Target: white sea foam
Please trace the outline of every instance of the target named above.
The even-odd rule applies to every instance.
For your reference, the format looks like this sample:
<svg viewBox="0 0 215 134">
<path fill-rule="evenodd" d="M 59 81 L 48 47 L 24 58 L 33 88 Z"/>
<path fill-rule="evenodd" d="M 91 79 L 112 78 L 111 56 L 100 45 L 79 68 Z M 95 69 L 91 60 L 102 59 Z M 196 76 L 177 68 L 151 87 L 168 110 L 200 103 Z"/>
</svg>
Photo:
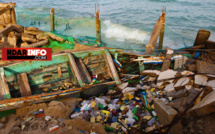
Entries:
<svg viewBox="0 0 215 134">
<path fill-rule="evenodd" d="M 102 31 L 102 32 L 105 36 L 107 38 L 112 38 L 116 40 L 121 42 L 130 41 L 135 41 L 137 43 L 144 43 L 148 42 L 150 35 L 150 33 L 137 29 L 134 29 L 130 28 L 117 24 L 112 23 L 110 20 L 106 20 L 102 23 L 104 23 L 106 27 L 107 28 Z"/>
</svg>

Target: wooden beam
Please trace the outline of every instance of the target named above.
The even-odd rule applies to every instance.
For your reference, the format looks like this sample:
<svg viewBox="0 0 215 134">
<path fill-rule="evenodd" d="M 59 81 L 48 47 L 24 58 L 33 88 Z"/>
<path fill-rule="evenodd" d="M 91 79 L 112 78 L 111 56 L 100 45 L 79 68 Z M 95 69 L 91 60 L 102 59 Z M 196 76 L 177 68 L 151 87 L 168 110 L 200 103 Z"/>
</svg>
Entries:
<svg viewBox="0 0 215 134">
<path fill-rule="evenodd" d="M 75 59 L 71 53 L 68 53 L 69 60 L 69 64 L 72 71 L 77 81 L 81 87 L 84 87 L 85 85 L 83 82 L 82 78 L 80 74 L 80 72 L 77 66 Z"/>
<path fill-rule="evenodd" d="M 14 30 L 19 33 L 23 33 L 24 31 L 16 25 L 14 24 L 12 24 L 8 26 L 7 27 L 0 31 L 0 37 L 4 37 L 8 35 L 10 32 Z"/>
<path fill-rule="evenodd" d="M 198 32 L 194 43 L 193 46 L 204 45 L 206 44 L 206 42 L 210 36 L 210 31 L 206 30 L 199 30 Z"/>
<path fill-rule="evenodd" d="M 32 48 L 42 46 L 48 43 L 48 39 L 46 39 L 35 43 L 33 43 L 27 46 L 22 46 L 22 48 Z"/>
<path fill-rule="evenodd" d="M 120 84 L 121 82 L 121 80 L 120 79 L 117 71 L 113 61 L 111 55 L 107 49 L 105 49 L 105 53 L 107 61 L 108 61 L 108 65 L 109 65 L 111 71 L 115 81 L 116 81 L 116 84 Z"/>
<path fill-rule="evenodd" d="M 10 99 L 11 97 L 8 85 L 4 74 L 4 68 L 2 67 L 0 67 L 0 100 Z"/>
<path fill-rule="evenodd" d="M 165 27 L 166 13 L 166 7 L 163 7 L 162 12 L 162 16 L 164 16 L 164 18 L 162 26 L 160 33 L 159 42 L 158 49 L 161 50 L 162 50 L 163 46 L 163 42 L 164 36 Z"/>
<path fill-rule="evenodd" d="M 162 25 L 165 19 L 165 14 L 162 14 L 155 25 L 153 30 L 148 44 L 146 45 L 146 49 L 145 54 L 152 54 L 154 51 L 157 41 L 159 35 L 162 27 Z"/>
<path fill-rule="evenodd" d="M 17 76 L 18 82 L 21 94 L 22 97 L 29 96 L 31 96 L 32 95 L 31 90 L 27 76 L 27 73 L 22 73 L 18 75 Z"/>
<path fill-rule="evenodd" d="M 9 5 L 0 10 L 0 15 L 1 15 L 6 12 L 6 11 L 10 9 L 10 6 Z"/>
</svg>

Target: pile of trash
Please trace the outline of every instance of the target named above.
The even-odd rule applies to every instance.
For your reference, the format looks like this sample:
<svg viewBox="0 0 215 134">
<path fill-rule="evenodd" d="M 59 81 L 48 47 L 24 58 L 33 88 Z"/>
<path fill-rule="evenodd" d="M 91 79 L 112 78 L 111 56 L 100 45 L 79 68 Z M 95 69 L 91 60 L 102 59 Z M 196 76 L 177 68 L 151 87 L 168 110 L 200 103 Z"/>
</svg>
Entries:
<svg viewBox="0 0 215 134">
<path fill-rule="evenodd" d="M 204 124 L 209 121 L 214 124 L 213 118 L 215 110 L 214 104 L 215 100 L 215 83 L 215 76 L 207 74 L 198 74 L 188 71 L 179 71 L 167 70 L 162 72 L 155 70 L 145 70 L 141 72 L 141 77 L 134 77 L 130 79 L 129 78 L 122 83 L 116 86 L 114 90 L 109 90 L 107 95 L 93 96 L 85 100 L 78 98 L 69 98 L 58 101 L 53 101 L 48 104 L 44 103 L 20 108 L 16 110 L 16 117 L 13 126 L 6 125 L 6 127 L 11 129 L 10 133 L 20 132 L 27 133 L 30 131 L 40 131 L 44 133 L 54 132 L 59 133 L 71 132 L 78 133 L 105 133 L 109 132 L 118 133 L 172 133 L 176 134 L 187 133 L 198 133 L 196 132 L 207 133 L 214 132 L 214 128 Z M 204 129 L 204 127 L 208 127 L 211 129 Z"/>
</svg>

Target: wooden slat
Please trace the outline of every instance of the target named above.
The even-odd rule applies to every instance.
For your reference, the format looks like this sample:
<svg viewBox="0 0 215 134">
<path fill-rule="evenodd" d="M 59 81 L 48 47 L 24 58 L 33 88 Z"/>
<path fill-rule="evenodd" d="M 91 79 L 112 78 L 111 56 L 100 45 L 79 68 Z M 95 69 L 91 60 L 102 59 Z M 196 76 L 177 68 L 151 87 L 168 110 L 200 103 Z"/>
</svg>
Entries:
<svg viewBox="0 0 215 134">
<path fill-rule="evenodd" d="M 83 76 L 83 80 L 86 84 L 90 84 L 92 80 L 91 81 L 91 77 L 88 71 L 81 58 L 80 58 L 76 60 L 77 65 L 81 73 L 82 78 Z"/>
<path fill-rule="evenodd" d="M 69 60 L 69 64 L 74 75 L 76 79 L 81 87 L 84 87 L 85 85 L 83 82 L 82 78 L 80 74 L 80 72 L 78 68 L 74 58 L 72 54 L 70 53 L 68 53 Z"/>
<path fill-rule="evenodd" d="M 17 76 L 20 90 L 22 98 L 23 97 L 32 95 L 30 87 L 27 76 L 27 73 L 22 73 Z"/>
<path fill-rule="evenodd" d="M 10 99 L 11 97 L 8 85 L 4 74 L 4 69 L 2 66 L 0 69 L 0 100 Z"/>
<path fill-rule="evenodd" d="M 59 77 L 62 77 L 62 73 L 61 68 L 59 65 L 58 70 Z"/>
<path fill-rule="evenodd" d="M 120 84 L 121 82 L 121 80 L 120 79 L 117 71 L 113 61 L 111 55 L 107 49 L 105 49 L 105 53 L 107 61 L 113 76 L 115 81 L 116 81 L 116 84 Z"/>
</svg>

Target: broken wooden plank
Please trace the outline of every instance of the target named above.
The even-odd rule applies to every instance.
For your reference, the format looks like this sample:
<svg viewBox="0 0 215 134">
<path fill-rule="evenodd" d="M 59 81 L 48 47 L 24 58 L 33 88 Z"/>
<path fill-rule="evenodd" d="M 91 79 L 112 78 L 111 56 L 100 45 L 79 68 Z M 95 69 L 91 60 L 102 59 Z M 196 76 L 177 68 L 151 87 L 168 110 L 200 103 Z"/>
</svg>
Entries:
<svg viewBox="0 0 215 134">
<path fill-rule="evenodd" d="M 4 74 L 4 69 L 2 66 L 0 69 L 0 86 L 1 84 L 0 89 L 0 100 L 10 99 L 11 97 L 8 85 Z"/>
<path fill-rule="evenodd" d="M 22 97 L 29 96 L 31 96 L 32 95 L 31 90 L 28 79 L 27 74 L 28 73 L 22 73 L 18 75 L 17 75 L 19 86 L 21 94 Z"/>
<path fill-rule="evenodd" d="M 169 69 L 169 66 L 171 62 L 171 58 L 174 52 L 172 49 L 168 48 L 166 48 L 165 56 L 161 70 L 162 71 L 160 72 L 165 71 Z"/>
<path fill-rule="evenodd" d="M 150 38 L 149 42 L 146 46 L 145 54 L 152 54 L 155 48 L 157 41 L 159 35 L 163 24 L 165 20 L 165 14 L 162 14 L 155 25 Z"/>
<path fill-rule="evenodd" d="M 10 9 L 10 6 L 9 5 L 0 10 L 0 15 L 1 15 L 6 12 L 6 11 Z"/>
<path fill-rule="evenodd" d="M 22 30 L 21 26 L 13 24 L 12 24 L 8 26 L 7 27 L 0 31 L 0 37 L 4 37 L 8 35 L 11 31 L 15 30 L 16 32 L 21 33 L 23 32 L 23 28 Z"/>
<path fill-rule="evenodd" d="M 80 71 L 81 75 L 83 78 L 84 83 L 89 84 L 92 82 L 91 77 L 88 71 L 87 70 L 87 69 L 83 62 L 81 58 L 78 58 L 76 61 L 78 67 Z"/>
<path fill-rule="evenodd" d="M 84 87 L 85 85 L 83 82 L 82 78 L 80 74 L 80 72 L 75 61 L 75 59 L 71 53 L 68 53 L 69 60 L 69 64 L 74 75 L 77 81 L 81 87 Z"/>
<path fill-rule="evenodd" d="M 36 42 L 38 41 L 36 40 L 35 36 L 24 33 L 22 35 L 22 41 L 31 42 L 35 43 Z"/>
<path fill-rule="evenodd" d="M 42 46 L 48 43 L 48 39 L 44 40 L 34 43 L 28 45 L 24 45 L 20 47 L 31 48 Z"/>
<path fill-rule="evenodd" d="M 208 77 L 204 75 L 198 74 L 196 75 L 195 75 L 194 79 L 195 79 L 194 83 L 198 85 L 202 85 L 206 86 L 208 81 Z"/>
<path fill-rule="evenodd" d="M 121 80 L 120 79 L 117 71 L 113 61 L 111 55 L 107 49 L 105 49 L 105 53 L 106 57 L 105 55 L 106 58 L 111 71 L 115 81 L 116 81 L 117 84 L 120 84 L 121 82 Z"/>
<path fill-rule="evenodd" d="M 195 115 L 199 117 L 207 115 L 211 113 L 215 112 L 215 105 L 214 107 L 215 101 L 215 91 L 212 91 L 212 92 L 205 96 L 200 102 L 201 103 L 199 103 L 192 108 L 191 111 L 190 111 L 192 115 Z"/>
<path fill-rule="evenodd" d="M 206 30 L 199 30 L 198 32 L 194 43 L 193 46 L 204 45 L 206 44 L 206 42 L 210 36 L 210 31 Z"/>
</svg>

